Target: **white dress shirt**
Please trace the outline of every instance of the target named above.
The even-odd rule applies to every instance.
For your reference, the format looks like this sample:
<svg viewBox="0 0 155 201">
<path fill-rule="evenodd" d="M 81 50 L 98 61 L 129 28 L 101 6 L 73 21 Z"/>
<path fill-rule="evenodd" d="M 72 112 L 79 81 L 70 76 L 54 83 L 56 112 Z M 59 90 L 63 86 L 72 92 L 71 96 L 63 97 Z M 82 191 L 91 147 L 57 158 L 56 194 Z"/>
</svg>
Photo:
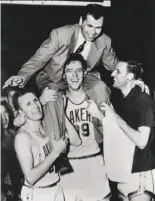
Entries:
<svg viewBox="0 0 155 201">
<path fill-rule="evenodd" d="M 86 60 L 90 51 L 91 45 L 92 43 L 88 41 L 87 40 L 83 50 L 80 54 L 82 55 L 85 60 Z M 82 34 L 81 29 L 80 29 L 77 42 L 76 47 L 75 46 L 74 53 L 76 51 L 81 44 L 83 44 L 83 43 L 85 40 Z"/>
</svg>

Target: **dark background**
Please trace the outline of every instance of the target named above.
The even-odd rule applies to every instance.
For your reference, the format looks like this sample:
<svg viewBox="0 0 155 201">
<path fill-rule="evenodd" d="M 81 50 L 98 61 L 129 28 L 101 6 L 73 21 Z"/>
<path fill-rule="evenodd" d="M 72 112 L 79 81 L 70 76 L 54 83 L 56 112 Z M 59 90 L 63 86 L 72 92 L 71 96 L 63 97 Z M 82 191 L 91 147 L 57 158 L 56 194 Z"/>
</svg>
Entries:
<svg viewBox="0 0 155 201">
<path fill-rule="evenodd" d="M 43 41 L 47 39 L 52 29 L 64 25 L 78 23 L 81 11 L 82 11 L 83 7 L 66 6 L 26 5 L 2 4 L 1 7 L 1 40 L 2 54 L 1 58 L 2 66 L 2 85 L 9 76 L 17 73 L 21 66 L 25 62 L 32 56 Z M 140 1 L 136 0 L 112 0 L 112 7 L 105 7 L 104 11 L 105 13 L 105 19 L 104 32 L 112 38 L 113 46 L 119 59 L 128 59 L 137 60 L 143 62 L 145 75 L 144 80 L 152 89 L 155 88 L 155 1 L 153 0 Z M 103 79 L 109 79 L 110 72 L 102 71 Z M 35 87 L 35 81 L 34 76 L 29 85 Z"/>
<path fill-rule="evenodd" d="M 1 79 L 2 85 L 7 78 L 12 75 L 15 75 L 23 64 L 32 56 L 43 41 L 47 39 L 52 29 L 68 24 L 78 23 L 81 12 L 84 7 L 62 6 L 49 6 L 23 5 L 1 4 L 1 73 Z M 105 13 L 105 17 L 104 32 L 112 38 L 113 46 L 119 59 L 136 60 L 143 62 L 144 66 L 144 80 L 151 89 L 152 92 L 155 87 L 155 0 L 149 0 L 142 1 L 135 0 L 112 0 L 112 7 L 105 7 L 104 11 Z M 102 78 L 110 84 L 110 73 L 105 70 L 102 70 Z M 37 90 L 35 83 L 35 77 L 34 75 L 28 85 Z M 116 200 L 114 196 L 114 201 Z"/>
</svg>

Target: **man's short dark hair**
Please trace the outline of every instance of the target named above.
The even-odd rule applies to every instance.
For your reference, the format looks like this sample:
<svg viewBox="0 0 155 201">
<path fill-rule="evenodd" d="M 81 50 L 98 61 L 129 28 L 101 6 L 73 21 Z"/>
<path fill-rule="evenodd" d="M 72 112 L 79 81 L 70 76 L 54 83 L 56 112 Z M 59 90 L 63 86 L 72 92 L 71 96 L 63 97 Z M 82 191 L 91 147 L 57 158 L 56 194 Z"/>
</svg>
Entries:
<svg viewBox="0 0 155 201">
<path fill-rule="evenodd" d="M 87 65 L 86 61 L 81 54 L 73 54 L 75 53 L 71 54 L 64 64 L 64 73 L 67 65 L 68 65 L 73 61 L 79 61 L 82 65 L 83 70 L 86 71 L 87 67 Z"/>
<path fill-rule="evenodd" d="M 127 67 L 128 71 L 129 72 L 134 74 L 134 78 L 137 79 L 142 78 L 144 72 L 142 67 L 143 67 L 142 63 L 138 62 L 133 60 L 134 61 L 130 60 L 132 61 L 128 61 L 124 62 L 127 63 Z"/>
<path fill-rule="evenodd" d="M 15 91 L 15 92 L 20 88 L 16 87 L 9 86 L 7 87 L 6 88 L 2 90 L 2 94 L 8 98 L 8 96 L 10 92 L 11 91 Z"/>
<path fill-rule="evenodd" d="M 1 106 L 3 106 L 5 108 L 9 115 L 9 123 L 8 128 L 13 128 L 13 118 L 11 114 L 11 111 L 7 102 L 5 101 L 7 100 L 3 100 L 0 102 Z M 1 123 L 2 125 L 2 120 Z M 2 126 L 1 128 L 3 128 Z M 2 130 L 1 129 L 1 131 L 2 131 Z"/>
<path fill-rule="evenodd" d="M 82 14 L 82 18 L 84 21 L 87 17 L 87 15 L 90 15 L 94 17 L 94 19 L 98 20 L 99 18 L 103 17 L 104 11 L 104 10 L 103 6 L 96 4 L 88 4 L 87 7 L 86 5 Z"/>
<path fill-rule="evenodd" d="M 24 94 L 30 93 L 34 94 L 36 97 L 36 93 L 35 92 L 31 90 L 26 88 L 21 88 L 23 89 L 18 89 L 18 92 L 17 90 L 13 97 L 13 105 L 16 111 L 18 111 L 20 109 L 19 100 L 20 97 L 26 95 Z"/>
<path fill-rule="evenodd" d="M 2 100 L 0 104 L 2 105 L 0 106 L 4 106 L 7 112 L 9 113 L 9 107 L 8 103 L 4 100 Z"/>
</svg>

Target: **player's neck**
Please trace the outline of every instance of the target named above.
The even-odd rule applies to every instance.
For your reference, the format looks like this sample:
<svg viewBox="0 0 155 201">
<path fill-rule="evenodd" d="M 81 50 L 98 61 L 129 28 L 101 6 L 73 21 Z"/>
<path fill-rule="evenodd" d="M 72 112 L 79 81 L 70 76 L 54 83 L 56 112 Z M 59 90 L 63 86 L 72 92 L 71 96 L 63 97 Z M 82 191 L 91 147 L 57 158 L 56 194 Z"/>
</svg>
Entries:
<svg viewBox="0 0 155 201">
<path fill-rule="evenodd" d="M 83 99 L 84 100 L 86 95 L 82 87 L 81 88 L 77 90 L 73 90 L 69 89 L 67 92 L 67 95 L 71 101 L 77 104 L 81 103 L 82 101 L 83 103 Z"/>
<path fill-rule="evenodd" d="M 34 121 L 27 119 L 24 125 L 24 127 L 28 129 L 29 130 L 31 130 L 31 132 L 39 132 L 42 127 L 42 121 L 41 120 L 35 121 Z"/>
<path fill-rule="evenodd" d="M 121 87 L 121 91 L 124 97 L 126 97 L 134 86 L 135 86 L 134 83 L 134 81 L 129 82 L 126 86 L 125 85 L 122 89 Z"/>
</svg>

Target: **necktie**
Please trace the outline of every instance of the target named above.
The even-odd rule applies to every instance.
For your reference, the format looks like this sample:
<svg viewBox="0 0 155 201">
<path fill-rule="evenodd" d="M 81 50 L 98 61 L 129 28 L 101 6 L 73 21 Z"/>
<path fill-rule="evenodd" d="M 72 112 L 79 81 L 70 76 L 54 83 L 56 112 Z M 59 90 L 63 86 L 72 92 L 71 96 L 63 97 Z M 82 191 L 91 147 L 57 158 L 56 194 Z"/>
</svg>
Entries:
<svg viewBox="0 0 155 201">
<path fill-rule="evenodd" d="M 77 49 L 75 52 L 77 54 L 81 53 L 83 51 L 86 41 L 84 41 Z"/>
</svg>

